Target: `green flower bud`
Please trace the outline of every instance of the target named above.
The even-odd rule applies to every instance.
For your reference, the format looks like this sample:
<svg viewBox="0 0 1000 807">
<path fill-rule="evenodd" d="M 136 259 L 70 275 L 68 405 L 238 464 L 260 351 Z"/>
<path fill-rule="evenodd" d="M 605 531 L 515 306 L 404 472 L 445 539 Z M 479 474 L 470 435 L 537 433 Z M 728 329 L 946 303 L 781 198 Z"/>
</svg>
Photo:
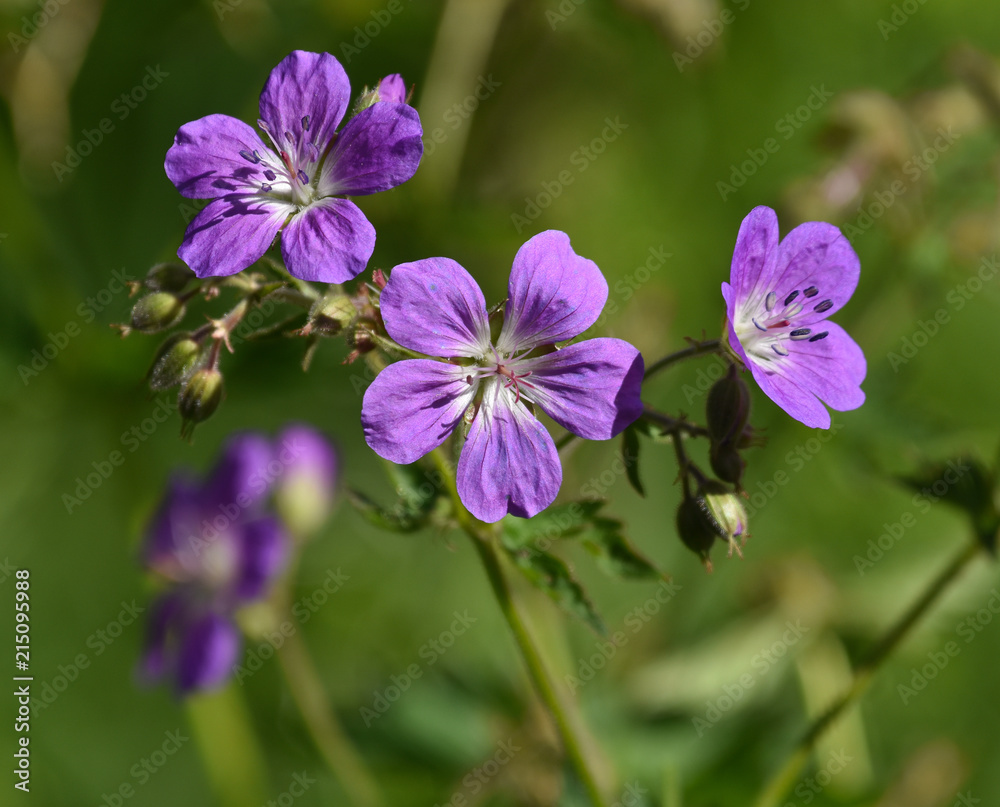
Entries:
<svg viewBox="0 0 1000 807">
<path fill-rule="evenodd" d="M 187 333 L 181 333 L 168 338 L 160 348 L 149 375 L 149 387 L 156 392 L 167 389 L 185 380 L 194 368 L 201 353 L 202 346 Z"/>
<path fill-rule="evenodd" d="M 739 547 L 744 543 L 748 534 L 748 517 L 742 499 L 725 485 L 717 480 L 707 479 L 699 487 L 698 500 L 705 512 L 715 524 L 719 537 L 729 542 L 731 555 L 734 550 L 740 555 Z M 739 546 L 735 543 L 739 538 Z"/>
<path fill-rule="evenodd" d="M 165 292 L 155 292 L 142 297 L 133 307 L 131 315 L 131 328 L 144 333 L 154 333 L 170 327 L 180 320 L 185 312 L 185 306 L 175 295 Z"/>
<path fill-rule="evenodd" d="M 746 463 L 735 446 L 728 441 L 721 443 L 713 443 L 710 449 L 709 456 L 711 468 L 718 478 L 734 485 L 739 485 Z"/>
<path fill-rule="evenodd" d="M 714 384 L 708 394 L 706 407 L 707 427 L 713 442 L 718 443 L 729 441 L 741 434 L 748 420 L 750 408 L 750 394 L 746 384 L 740 376 L 735 364 L 730 364 L 726 375 Z"/>
<path fill-rule="evenodd" d="M 189 282 L 195 278 L 195 274 L 186 266 L 176 263 L 161 263 L 152 267 L 148 272 L 144 280 L 144 285 L 152 291 L 169 292 L 180 292 Z"/>
<path fill-rule="evenodd" d="M 207 419 L 216 411 L 224 396 L 223 376 L 216 368 L 203 368 L 196 371 L 185 383 L 178 396 L 178 408 L 184 422 L 182 434 L 190 434 L 194 425 Z"/>
<path fill-rule="evenodd" d="M 684 498 L 681 503 L 676 514 L 676 525 L 678 533 L 684 545 L 697 554 L 710 571 L 711 563 L 709 559 L 709 551 L 715 542 L 720 536 L 716 525 L 697 498 Z"/>
<path fill-rule="evenodd" d="M 341 293 L 327 295 L 319 300 L 311 309 L 309 322 L 311 326 L 310 331 L 329 336 L 336 336 L 356 318 L 358 311 L 350 297 Z"/>
</svg>

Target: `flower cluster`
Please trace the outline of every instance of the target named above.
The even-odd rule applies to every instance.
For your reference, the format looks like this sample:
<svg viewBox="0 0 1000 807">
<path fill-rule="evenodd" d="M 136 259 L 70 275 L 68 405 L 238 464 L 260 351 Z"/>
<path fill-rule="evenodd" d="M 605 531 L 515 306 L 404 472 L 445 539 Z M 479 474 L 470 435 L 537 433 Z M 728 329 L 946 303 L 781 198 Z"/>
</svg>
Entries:
<svg viewBox="0 0 1000 807">
<path fill-rule="evenodd" d="M 441 445 L 462 422 L 471 423 L 457 468 L 457 488 L 463 503 L 476 518 L 493 523 L 509 513 L 528 518 L 553 502 L 563 479 L 554 440 L 534 415 L 535 406 L 572 433 L 590 439 L 610 439 L 639 417 L 643 359 L 634 347 L 618 339 L 598 338 L 556 349 L 556 345 L 579 336 L 597 320 L 608 297 L 608 286 L 597 265 L 573 252 L 567 234 L 548 230 L 528 240 L 515 255 L 501 332 L 493 344 L 483 293 L 467 271 L 449 258 L 432 258 L 394 267 L 379 302 L 388 335 L 405 348 L 441 359 L 410 359 L 386 367 L 366 391 L 361 412 L 366 441 L 377 454 L 396 463 L 410 463 Z"/>
<path fill-rule="evenodd" d="M 405 103 L 405 87 L 400 75 L 389 76 L 362 97 L 357 114 L 338 132 L 350 99 L 350 83 L 342 66 L 332 54 L 294 51 L 271 72 L 260 98 L 258 127 L 265 133 L 269 146 L 250 126 L 228 115 L 213 114 L 181 126 L 165 159 L 166 174 L 185 197 L 212 200 L 189 225 L 178 254 L 200 277 L 232 275 L 246 268 L 262 257 L 280 231 L 283 258 L 289 273 L 303 280 L 337 283 L 352 279 L 365 268 L 374 248 L 376 231 L 358 207 L 344 196 L 364 196 L 398 186 L 414 175 L 424 149 L 418 112 Z"/>
<path fill-rule="evenodd" d="M 246 433 L 230 438 L 214 471 L 202 481 L 183 475 L 175 476 L 149 528 L 142 552 L 143 564 L 171 583 L 153 605 L 139 672 L 144 681 L 172 679 L 179 694 L 219 685 L 227 678 L 240 650 L 241 640 L 233 615 L 240 606 L 263 597 L 283 566 L 291 548 L 290 531 L 294 534 L 302 523 L 294 514 L 303 514 L 307 524 L 313 528 L 330 507 L 337 463 L 330 444 L 319 434 L 306 426 L 291 426 L 273 444 L 260 434 Z M 282 517 L 275 516 L 269 502 L 272 496 Z"/>
</svg>

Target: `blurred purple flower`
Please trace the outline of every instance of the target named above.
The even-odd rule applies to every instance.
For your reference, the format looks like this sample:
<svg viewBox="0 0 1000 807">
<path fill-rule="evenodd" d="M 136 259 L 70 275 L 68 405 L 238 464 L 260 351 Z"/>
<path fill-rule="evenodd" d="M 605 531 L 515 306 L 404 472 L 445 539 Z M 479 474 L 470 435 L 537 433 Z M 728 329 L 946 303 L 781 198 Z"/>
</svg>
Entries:
<svg viewBox="0 0 1000 807">
<path fill-rule="evenodd" d="M 239 605 L 262 598 L 284 564 L 289 544 L 283 524 L 265 510 L 265 499 L 273 484 L 275 455 L 265 437 L 247 433 L 231 439 L 213 473 L 202 483 L 176 476 L 149 529 L 143 552 L 144 563 L 174 584 L 153 606 L 140 672 L 148 681 L 172 677 L 180 693 L 217 686 L 226 680 L 240 650 L 240 636 L 231 616 Z"/>
<path fill-rule="evenodd" d="M 350 86 L 344 69 L 332 54 L 294 51 L 272 71 L 260 97 L 258 124 L 272 144 L 268 146 L 249 125 L 227 115 L 213 114 L 181 126 L 165 159 L 165 172 L 184 197 L 213 199 L 189 225 L 178 254 L 199 277 L 234 275 L 263 256 L 280 230 L 283 259 L 289 272 L 302 280 L 337 283 L 352 279 L 364 269 L 374 249 L 375 230 L 358 207 L 342 196 L 360 196 L 394 188 L 414 175 L 422 154 L 422 130 L 416 110 L 402 102 L 403 81 L 398 75 L 384 78 L 386 101 L 362 110 L 337 132 L 349 104 Z"/>
<path fill-rule="evenodd" d="M 860 348 L 841 327 L 825 319 L 843 306 L 852 295 L 859 281 L 860 265 L 856 253 L 837 227 L 823 222 L 809 222 L 792 229 L 780 243 L 777 216 L 772 209 L 760 205 L 743 220 L 734 251 L 730 282 L 721 284 L 727 307 L 729 345 L 765 393 L 792 417 L 811 427 L 828 429 L 832 419 L 821 401 L 841 412 L 859 407 L 866 400 L 860 385 L 866 374 L 866 361 Z"/>
<path fill-rule="evenodd" d="M 275 505 L 282 518 L 294 535 L 304 536 L 314 532 L 326 519 L 332 507 L 339 469 L 338 457 L 328 439 L 311 427 L 301 424 L 295 424 L 285 428 L 278 438 L 277 445 L 279 456 L 285 467 L 275 489 Z"/>
<path fill-rule="evenodd" d="M 382 457 L 401 464 L 410 463 L 439 446 L 475 406 L 475 415 L 457 467 L 458 493 L 468 510 L 482 521 L 495 522 L 508 513 L 529 518 L 553 503 L 562 481 L 561 465 L 553 440 L 533 413 L 536 405 L 567 430 L 587 439 L 608 439 L 619 433 L 641 414 L 640 388 L 644 365 L 638 350 L 624 341 L 607 338 L 592 339 L 549 352 L 543 349 L 578 336 L 596 321 L 608 297 L 608 286 L 596 264 L 575 254 L 565 233 L 549 230 L 533 237 L 518 250 L 511 273 L 503 327 L 493 346 L 483 293 L 467 271 L 449 258 L 434 258 L 395 266 L 381 295 L 380 308 L 389 335 L 405 348 L 454 361 L 411 359 L 392 364 L 379 374 L 364 395 L 362 418 L 367 444 Z"/>
</svg>

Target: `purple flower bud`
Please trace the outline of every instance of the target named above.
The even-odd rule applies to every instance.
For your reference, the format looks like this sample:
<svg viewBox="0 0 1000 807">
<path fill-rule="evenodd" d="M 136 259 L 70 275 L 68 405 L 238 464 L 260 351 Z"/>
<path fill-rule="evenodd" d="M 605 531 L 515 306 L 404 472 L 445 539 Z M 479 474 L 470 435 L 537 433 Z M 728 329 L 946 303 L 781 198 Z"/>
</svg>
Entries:
<svg viewBox="0 0 1000 807">
<path fill-rule="evenodd" d="M 275 490 L 275 505 L 280 515 L 294 535 L 303 536 L 313 533 L 322 525 L 331 510 L 338 476 L 338 457 L 330 442 L 320 433 L 306 425 L 294 425 L 289 427 L 280 435 L 275 449 L 284 468 Z"/>
</svg>

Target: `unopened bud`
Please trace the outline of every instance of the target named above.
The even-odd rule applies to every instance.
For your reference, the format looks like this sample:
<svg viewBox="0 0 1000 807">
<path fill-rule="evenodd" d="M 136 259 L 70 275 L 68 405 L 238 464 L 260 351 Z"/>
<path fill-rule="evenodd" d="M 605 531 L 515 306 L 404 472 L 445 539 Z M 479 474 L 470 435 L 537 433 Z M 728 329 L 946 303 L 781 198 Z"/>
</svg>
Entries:
<svg viewBox="0 0 1000 807">
<path fill-rule="evenodd" d="M 192 280 L 197 276 L 187 267 L 178 263 L 161 263 L 152 267 L 148 272 L 144 280 L 144 284 L 148 290 L 166 292 L 179 292 Z"/>
<path fill-rule="evenodd" d="M 314 304 L 310 312 L 310 331 L 329 336 L 336 336 L 354 320 L 358 312 L 352 300 L 346 295 L 339 293 L 325 296 Z"/>
<path fill-rule="evenodd" d="M 182 388 L 178 397 L 178 409 L 185 423 L 184 428 L 189 432 L 193 425 L 208 419 L 218 407 L 224 395 L 223 375 L 215 368 L 202 368 L 191 375 Z"/>
<path fill-rule="evenodd" d="M 707 427 L 713 442 L 719 443 L 732 440 L 736 436 L 741 434 L 748 420 L 750 408 L 750 394 L 746 384 L 740 376 L 735 364 L 730 364 L 727 373 L 713 385 L 708 394 L 706 408 Z"/>
<path fill-rule="evenodd" d="M 725 485 L 715 480 L 707 479 L 700 485 L 698 500 L 704 510 L 714 523 L 720 538 L 729 542 L 731 555 L 734 549 L 739 555 L 739 546 L 745 543 L 748 532 L 748 517 L 741 498 Z"/>
<path fill-rule="evenodd" d="M 131 328 L 144 333 L 154 333 L 168 328 L 177 322 L 185 314 L 185 306 L 175 295 L 165 292 L 155 292 L 142 297 L 133 307 L 131 315 Z"/>
<path fill-rule="evenodd" d="M 746 463 L 734 445 L 728 441 L 726 442 L 712 445 L 709 454 L 710 464 L 713 471 L 718 478 L 734 485 L 739 485 L 741 480 Z"/>
<path fill-rule="evenodd" d="M 711 564 L 709 558 L 709 551 L 720 535 L 714 522 L 702 506 L 699 500 L 694 498 L 683 498 L 676 515 L 676 525 L 678 533 L 684 545 L 701 557 L 707 568 L 711 571 Z"/>
<path fill-rule="evenodd" d="M 174 335 L 163 343 L 158 352 L 149 375 L 149 387 L 156 392 L 167 389 L 183 381 L 192 371 L 201 352 L 201 345 L 187 333 Z"/>
<path fill-rule="evenodd" d="M 274 492 L 275 507 L 294 536 L 302 538 L 314 533 L 325 521 L 332 507 L 338 473 L 338 458 L 331 444 L 322 434 L 304 424 L 287 427 L 278 439 L 279 459 L 285 467 L 276 485 Z"/>
</svg>

